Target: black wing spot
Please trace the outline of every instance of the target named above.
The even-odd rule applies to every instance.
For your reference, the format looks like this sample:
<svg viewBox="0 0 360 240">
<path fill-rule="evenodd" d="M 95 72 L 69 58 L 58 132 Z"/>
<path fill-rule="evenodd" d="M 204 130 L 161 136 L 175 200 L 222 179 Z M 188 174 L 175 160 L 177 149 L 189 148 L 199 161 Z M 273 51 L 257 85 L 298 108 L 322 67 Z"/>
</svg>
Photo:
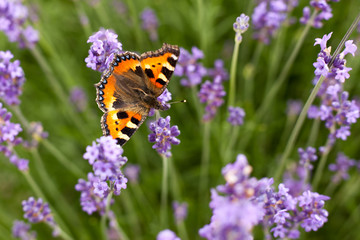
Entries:
<svg viewBox="0 0 360 240">
<path fill-rule="evenodd" d="M 134 128 L 124 127 L 121 131 L 122 133 L 128 135 L 129 137 L 133 135 L 133 134 L 136 130 L 136 128 Z"/>
<path fill-rule="evenodd" d="M 131 122 L 137 125 L 141 122 L 137 119 L 133 117 L 131 118 Z"/>
<path fill-rule="evenodd" d="M 177 62 L 174 58 L 170 57 L 168 57 L 167 60 L 172 67 L 176 67 L 175 66 Z"/>
<path fill-rule="evenodd" d="M 127 113 L 125 112 L 118 112 L 117 115 L 118 119 L 125 119 L 129 117 Z"/>
<path fill-rule="evenodd" d="M 154 78 L 155 77 L 152 70 L 150 69 L 145 69 L 145 74 L 150 78 Z"/>
<path fill-rule="evenodd" d="M 161 70 L 161 71 L 165 76 L 168 80 L 171 76 L 173 72 L 174 71 L 172 71 L 167 68 L 163 66 Z"/>
<path fill-rule="evenodd" d="M 163 79 L 159 78 L 155 80 L 157 81 L 156 82 L 162 85 L 165 85 L 166 83 Z"/>
<path fill-rule="evenodd" d="M 125 139 L 117 138 L 116 137 L 117 144 L 121 146 L 125 144 L 126 142 L 126 140 Z"/>
</svg>

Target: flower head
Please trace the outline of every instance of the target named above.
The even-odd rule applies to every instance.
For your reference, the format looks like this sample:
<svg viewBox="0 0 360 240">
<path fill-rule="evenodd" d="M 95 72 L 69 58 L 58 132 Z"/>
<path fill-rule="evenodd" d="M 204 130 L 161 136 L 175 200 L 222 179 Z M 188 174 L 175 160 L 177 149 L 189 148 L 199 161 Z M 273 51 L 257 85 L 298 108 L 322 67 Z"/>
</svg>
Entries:
<svg viewBox="0 0 360 240">
<path fill-rule="evenodd" d="M 167 103 L 168 101 L 172 100 L 172 96 L 171 92 L 167 90 L 167 88 L 166 87 L 164 91 L 157 99 L 161 104 L 164 108 L 164 110 L 168 110 L 169 109 L 171 105 Z M 153 116 L 155 114 L 155 110 L 152 108 L 151 110 L 150 108 L 149 116 Z"/>
<path fill-rule="evenodd" d="M 21 0 L 3 0 L 0 6 L 0 31 L 3 31 L 7 36 L 10 42 L 18 42 L 20 48 L 33 48 L 38 41 L 39 40 L 38 31 L 31 26 L 26 24 L 29 17 L 29 12 L 27 7 L 23 4 Z"/>
<path fill-rule="evenodd" d="M 153 132 L 148 135 L 149 142 L 150 142 L 156 143 L 153 145 L 153 149 L 156 149 L 158 153 L 165 156 L 166 157 L 171 157 L 171 153 L 170 151 L 172 143 L 173 145 L 177 145 L 180 143 L 180 139 L 175 138 L 180 135 L 180 131 L 176 125 L 170 127 L 170 116 L 165 117 L 167 118 L 159 118 L 157 121 L 150 123 L 149 129 Z"/>
<path fill-rule="evenodd" d="M 73 88 L 72 88 L 70 93 L 70 97 L 69 97 L 71 102 L 74 103 L 75 107 L 78 112 L 83 112 L 86 108 L 88 103 L 88 99 L 84 90 L 80 87 L 75 87 Z"/>
<path fill-rule="evenodd" d="M 87 42 L 92 44 L 89 51 L 88 50 L 89 56 L 85 60 L 86 66 L 94 70 L 101 72 L 105 71 L 109 66 L 113 58 L 114 54 L 119 53 L 122 49 L 122 45 L 117 39 L 118 36 L 110 30 L 101 29 L 91 36 L 89 38 Z"/>
<path fill-rule="evenodd" d="M 23 211 L 25 212 L 23 217 L 27 219 L 32 223 L 46 222 L 53 226 L 55 223 L 54 219 L 51 213 L 48 203 L 44 203 L 42 199 L 40 197 L 37 201 L 34 197 L 30 197 L 28 200 L 24 200 L 22 203 Z"/>
<path fill-rule="evenodd" d="M 245 112 L 242 108 L 238 107 L 235 107 L 229 106 L 228 110 L 229 112 L 229 116 L 227 120 L 231 125 L 236 126 L 242 125 L 244 122 Z"/>
<path fill-rule="evenodd" d="M 156 41 L 158 38 L 157 30 L 159 25 L 158 20 L 156 16 L 154 11 L 150 8 L 147 8 L 142 11 L 141 16 L 142 24 L 142 28 L 148 32 L 152 41 Z"/>
<path fill-rule="evenodd" d="M 18 238 L 22 240 L 35 240 L 36 238 L 36 232 L 32 231 L 31 233 L 30 230 L 30 225 L 25 223 L 25 222 L 17 220 L 15 220 L 13 224 L 12 231 L 12 233 L 13 237 Z"/>
<path fill-rule="evenodd" d="M 332 178 L 332 180 L 334 183 L 338 183 L 342 180 L 346 180 L 350 177 L 349 176 L 348 172 L 350 168 L 356 165 L 356 161 L 352 159 L 350 159 L 345 155 L 342 153 L 338 153 L 336 160 L 336 163 L 333 163 L 329 165 L 329 170 L 333 172 L 334 172 L 334 174 Z"/>
<path fill-rule="evenodd" d="M 172 205 L 174 213 L 176 223 L 178 223 L 182 221 L 187 217 L 187 213 L 188 205 L 186 202 L 182 203 L 180 203 L 176 201 L 174 201 Z"/>
<path fill-rule="evenodd" d="M 14 57 L 10 51 L 3 52 L 5 51 L 0 51 L 0 98 L 8 104 L 13 105 L 18 105 L 20 102 L 19 97 L 22 93 L 22 89 L 25 79 L 24 72 L 20 65 L 20 61 L 16 60 L 12 62 L 10 60 Z"/>
<path fill-rule="evenodd" d="M 124 172 L 125 176 L 129 179 L 130 182 L 137 183 L 138 181 L 140 170 L 140 166 L 135 164 L 129 164 L 131 163 L 127 164 L 125 168 L 124 167 Z"/>
<path fill-rule="evenodd" d="M 176 234 L 172 231 L 168 229 L 164 229 L 166 230 L 161 231 L 157 236 L 156 240 L 180 240 L 180 238 L 176 236 Z"/>
<path fill-rule="evenodd" d="M 206 82 L 202 84 L 201 88 L 198 94 L 201 103 L 206 103 L 205 112 L 203 119 L 205 121 L 209 121 L 215 117 L 218 107 L 220 107 L 224 102 L 223 98 L 226 94 L 226 93 L 222 84 L 221 81 L 217 81 L 218 78 L 213 81 L 214 82 L 206 81 Z"/>
<path fill-rule="evenodd" d="M 333 2 L 337 2 L 339 0 L 311 0 L 310 2 L 310 6 L 318 11 L 318 12 L 314 19 L 312 23 L 310 23 L 314 28 L 321 28 L 323 25 L 323 20 L 328 20 L 333 17 L 332 12 L 332 10 L 328 2 L 333 1 Z M 300 23 L 305 25 L 309 23 L 311 16 L 311 9 L 309 6 L 305 6 L 303 10 L 303 15 L 300 19 Z"/>
<path fill-rule="evenodd" d="M 204 57 L 204 55 L 202 51 L 196 47 L 192 47 L 192 51 L 191 55 L 186 49 L 181 48 L 180 50 L 180 54 L 179 59 L 174 72 L 174 75 L 184 77 L 180 82 L 182 86 L 190 87 L 198 85 L 202 82 L 202 78 L 207 74 L 207 70 L 201 63 L 197 62 Z"/>
<path fill-rule="evenodd" d="M 249 16 L 248 16 L 243 13 L 238 17 L 237 16 L 236 20 L 233 25 L 233 28 L 236 33 L 235 37 L 235 41 L 240 42 L 242 41 L 242 34 L 247 31 L 247 30 L 249 27 L 249 23 L 248 23 L 250 19 Z"/>
</svg>

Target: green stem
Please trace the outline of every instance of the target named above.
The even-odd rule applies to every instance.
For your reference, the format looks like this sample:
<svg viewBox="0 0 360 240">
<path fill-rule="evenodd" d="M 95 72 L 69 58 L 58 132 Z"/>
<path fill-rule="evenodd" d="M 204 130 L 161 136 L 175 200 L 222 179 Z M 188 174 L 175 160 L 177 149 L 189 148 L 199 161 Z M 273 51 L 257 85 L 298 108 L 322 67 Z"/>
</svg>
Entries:
<svg viewBox="0 0 360 240">
<path fill-rule="evenodd" d="M 321 85 L 324 80 L 324 76 L 321 76 L 320 78 L 313 89 L 302 110 L 298 118 L 290 136 L 286 146 L 283 154 L 280 160 L 279 166 L 276 173 L 274 178 L 275 182 L 279 181 L 280 175 L 281 175 L 286 164 L 286 162 L 290 154 L 293 149 L 301 128 L 307 115 L 308 110 L 313 102 L 319 90 Z"/>
<path fill-rule="evenodd" d="M 289 58 L 286 62 L 278 78 L 270 90 L 265 97 L 264 100 L 257 113 L 258 117 L 257 119 L 262 119 L 270 108 L 268 107 L 272 105 L 274 98 L 278 93 L 278 92 L 284 83 L 293 64 L 300 50 L 309 31 L 314 19 L 318 12 L 319 11 L 315 10 L 312 15 L 310 19 L 302 32 L 302 33 L 293 50 Z"/>
<path fill-rule="evenodd" d="M 309 137 L 307 142 L 306 146 L 314 146 L 319 132 L 320 123 L 320 119 L 318 118 L 316 118 L 313 122 Z"/>
<path fill-rule="evenodd" d="M 102 216 L 101 219 L 101 226 L 102 234 L 103 238 L 101 239 L 107 240 L 108 238 L 107 229 L 107 220 L 109 217 L 110 205 L 113 194 L 113 190 L 112 192 L 111 190 L 106 199 L 105 212 Z"/>
<path fill-rule="evenodd" d="M 230 78 L 229 89 L 228 102 L 228 106 L 234 106 L 235 102 L 236 84 L 236 74 L 238 58 L 239 49 L 240 43 L 239 41 L 235 41 L 235 43 L 232 58 L 230 70 Z"/>
<path fill-rule="evenodd" d="M 161 199 L 161 203 L 160 222 L 160 226 L 162 226 L 163 230 L 168 225 L 167 216 L 167 210 L 168 190 L 168 168 L 169 170 L 168 163 L 169 159 L 162 155 L 163 169 L 162 186 Z"/>
<path fill-rule="evenodd" d="M 208 177 L 209 172 L 210 152 L 210 122 L 209 121 L 204 123 L 203 136 L 203 143 L 202 150 L 201 165 L 200 176 L 199 193 L 201 197 L 203 197 L 207 195 Z"/>
</svg>

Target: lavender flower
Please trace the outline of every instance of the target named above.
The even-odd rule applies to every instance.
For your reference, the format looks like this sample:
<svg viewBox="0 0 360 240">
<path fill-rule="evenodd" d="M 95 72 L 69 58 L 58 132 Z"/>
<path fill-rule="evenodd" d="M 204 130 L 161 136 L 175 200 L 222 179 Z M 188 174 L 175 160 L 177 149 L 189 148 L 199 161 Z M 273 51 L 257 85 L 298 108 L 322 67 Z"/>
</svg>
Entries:
<svg viewBox="0 0 360 240">
<path fill-rule="evenodd" d="M 124 167 L 124 172 L 125 176 L 129 179 L 129 181 L 133 183 L 137 183 L 138 181 L 140 169 L 140 166 L 135 164 L 129 164 L 131 163 L 127 164 L 125 168 Z"/>
<path fill-rule="evenodd" d="M 249 16 L 246 15 L 242 13 L 238 18 L 237 16 L 235 23 L 233 24 L 233 28 L 236 33 L 235 36 L 235 41 L 240 43 L 242 40 L 242 34 L 247 31 L 248 27 L 249 27 L 249 23 L 248 23 L 250 19 Z"/>
<path fill-rule="evenodd" d="M 174 75 L 183 77 L 180 82 L 182 86 L 189 87 L 195 86 L 201 83 L 202 79 L 207 73 L 207 71 L 205 67 L 200 63 L 198 63 L 198 60 L 202 59 L 204 56 L 202 51 L 195 47 L 193 47 L 192 50 L 192 54 L 191 54 L 186 50 L 182 48 L 180 50 L 180 56 L 174 72 Z"/>
<path fill-rule="evenodd" d="M 222 173 L 226 181 L 226 185 L 221 185 L 211 191 L 211 199 L 210 206 L 213 213 L 210 223 L 199 230 L 200 236 L 209 239 L 253 239 L 251 232 L 255 225 L 262 224 L 265 229 L 272 228 L 268 232 L 272 233 L 274 237 L 287 238 L 299 238 L 300 234 L 299 227 L 303 228 L 307 231 L 315 231 L 322 226 L 327 220 L 328 213 L 324 208 L 325 201 L 330 198 L 317 193 L 306 191 L 296 197 L 289 194 L 289 190 L 283 183 L 279 184 L 277 192 L 272 186 L 274 180 L 265 178 L 259 180 L 249 177 L 252 169 L 244 155 L 238 155 L 235 163 L 226 165 L 223 169 Z M 266 236 L 268 240 L 272 236 Z"/>
<path fill-rule="evenodd" d="M 82 112 L 86 109 L 88 101 L 88 99 L 85 92 L 84 91 L 81 87 L 73 87 L 70 93 L 70 100 L 73 104 L 74 102 L 75 107 L 78 112 Z"/>
<path fill-rule="evenodd" d="M 110 30 L 106 30 L 101 28 L 100 30 L 91 36 L 89 38 L 87 42 L 92 44 L 89 51 L 88 50 L 89 56 L 85 60 L 86 66 L 92 69 L 97 71 L 102 72 L 106 70 L 113 59 L 114 54 L 119 53 L 122 49 L 122 45 L 117 39 L 118 36 Z"/>
<path fill-rule="evenodd" d="M 223 97 L 227 94 L 226 93 L 222 84 L 219 80 L 218 76 L 213 82 L 207 81 L 203 84 L 202 85 L 200 90 L 198 94 L 201 103 L 206 103 L 205 112 L 203 119 L 204 121 L 208 121 L 212 120 L 215 116 L 218 108 L 219 107 L 224 103 Z"/>
<path fill-rule="evenodd" d="M 28 132 L 31 137 L 31 139 L 27 141 L 24 141 L 23 144 L 25 147 L 32 148 L 36 148 L 41 140 L 46 139 L 48 136 L 48 132 L 44 131 L 42 124 L 39 122 L 31 122 L 29 128 Z"/>
<path fill-rule="evenodd" d="M 340 0 L 320 0 L 322 1 L 316 0 L 311 0 L 310 2 L 310 6 L 319 11 L 315 17 L 313 22 L 311 23 L 314 28 L 321 28 L 323 25 L 323 20 L 328 20 L 333 17 L 332 13 L 332 10 L 328 2 L 333 1 L 333 2 L 337 2 Z M 304 25 L 308 23 L 312 14 L 311 12 L 311 8 L 309 6 L 305 6 L 303 10 L 303 15 L 300 19 L 300 23 L 304 24 Z"/>
<path fill-rule="evenodd" d="M 157 31 L 158 27 L 158 20 L 154 12 L 151 8 L 145 8 L 141 14 L 142 24 L 142 28 L 148 32 L 150 36 L 151 41 L 157 41 L 158 37 Z"/>
<path fill-rule="evenodd" d="M 0 105 L 0 150 L 10 161 L 13 164 L 21 171 L 28 171 L 28 160 L 19 158 L 13 150 L 14 147 L 22 142 L 22 139 L 17 136 L 22 130 L 20 124 L 16 124 L 11 122 L 10 120 L 12 116 L 10 112 L 9 113 L 5 107 L 4 109 L 1 102 Z"/>
<path fill-rule="evenodd" d="M 127 178 L 122 173 L 120 168 L 127 162 L 127 158 L 122 156 L 123 149 L 117 145 L 115 140 L 110 136 L 103 136 L 92 143 L 91 147 L 87 145 L 86 152 L 83 157 L 90 162 L 88 163 L 93 166 L 94 173 L 88 173 L 88 181 L 81 179 L 78 182 L 75 187 L 76 190 L 81 192 L 80 203 L 84 212 L 91 214 L 96 211 L 103 215 L 106 205 L 106 199 L 111 190 L 116 195 L 120 194 L 122 189 L 126 189 Z"/>
<path fill-rule="evenodd" d="M 269 1 L 259 0 L 258 6 L 256 6 L 252 15 L 252 19 L 253 27 L 255 32 L 254 34 L 254 38 L 266 44 L 269 44 L 271 39 L 282 24 L 286 20 L 288 12 L 297 5 L 297 1 L 293 1 L 288 3 L 289 2 L 285 0 Z"/>
<path fill-rule="evenodd" d="M 176 234 L 172 231 L 168 229 L 164 229 L 166 230 L 161 231 L 157 236 L 156 240 L 180 240 L 180 238 L 176 236 Z"/>
<path fill-rule="evenodd" d="M 337 183 L 338 183 L 342 180 L 346 180 L 350 177 L 349 176 L 348 172 L 350 168 L 356 165 L 356 161 L 352 159 L 349 159 L 346 155 L 342 153 L 338 153 L 336 160 L 336 163 L 333 163 L 329 165 L 329 170 L 333 172 L 334 172 L 334 174 L 332 178 L 332 182 Z"/>
<path fill-rule="evenodd" d="M 360 116 L 360 109 L 354 100 L 349 100 L 349 93 L 343 90 L 343 85 L 350 76 L 348 73 L 351 69 L 351 68 L 346 67 L 346 60 L 343 58 L 348 54 L 354 55 L 357 49 L 356 45 L 354 45 L 352 40 L 346 41 L 344 50 L 336 57 L 332 67 L 329 69 L 328 65 L 331 60 L 331 47 L 327 47 L 327 42 L 331 37 L 332 33 L 329 34 L 315 40 L 315 45 L 320 45 L 321 51 L 318 55 L 317 61 L 313 64 L 315 68 L 315 77 L 314 82 L 317 82 L 322 74 L 325 78 L 321 86 L 318 95 L 321 100 L 320 107 L 312 106 L 311 111 L 309 111 L 308 116 L 312 118 L 319 118 L 325 122 L 325 126 L 330 130 L 330 139 L 334 142 L 337 137 L 345 141 L 350 134 L 350 125 L 355 123 Z"/>
<path fill-rule="evenodd" d="M 27 7 L 23 5 L 21 0 L 3 0 L 0 6 L 0 31 L 3 31 L 7 36 L 10 42 L 18 42 L 20 48 L 33 48 L 38 41 L 39 40 L 38 33 L 33 27 L 29 25 L 27 27 L 26 23 L 29 17 L 29 12 Z"/>
<path fill-rule="evenodd" d="M 175 138 L 180 135 L 180 131 L 176 125 L 171 127 L 170 126 L 170 116 L 165 117 L 167 118 L 159 118 L 157 121 L 150 123 L 149 129 L 153 132 L 148 136 L 149 142 L 153 142 L 155 143 L 152 148 L 157 150 L 158 153 L 165 156 L 166 157 L 171 157 L 171 154 L 172 155 L 170 151 L 172 143 L 173 145 L 177 145 L 180 143 L 180 139 Z"/>
<path fill-rule="evenodd" d="M 10 61 L 13 57 L 12 53 L 9 51 L 4 52 L 0 50 L 0 98 L 8 104 L 13 105 L 18 105 L 20 102 L 19 97 L 22 93 L 22 87 L 25 81 L 24 73 L 22 68 L 20 66 L 20 61 L 16 60 L 12 62 Z"/>
<path fill-rule="evenodd" d="M 15 220 L 13 224 L 12 231 L 12 233 L 13 237 L 18 238 L 22 240 L 35 240 L 36 238 L 36 232 L 32 231 L 31 233 L 30 230 L 30 225 L 25 223 L 25 222 L 17 220 Z"/>
<path fill-rule="evenodd" d="M 303 105 L 301 101 L 297 100 L 289 100 L 287 103 L 287 108 L 286 112 L 289 117 L 295 117 L 299 115 L 302 109 Z"/>
<path fill-rule="evenodd" d="M 227 120 L 231 125 L 236 126 L 242 125 L 244 122 L 245 112 L 242 108 L 238 107 L 235 107 L 229 106 L 228 110 L 229 112 L 229 116 Z"/>
<path fill-rule="evenodd" d="M 217 59 L 214 64 L 214 68 L 212 69 L 208 69 L 208 75 L 214 79 L 217 79 L 222 82 L 227 80 L 229 79 L 229 75 L 225 68 L 224 69 L 224 64 L 223 60 L 219 59 Z"/>
<path fill-rule="evenodd" d="M 184 221 L 184 220 L 187 216 L 188 203 L 180 203 L 176 201 L 174 201 L 172 205 L 174 213 L 175 221 L 177 223 Z"/>
</svg>

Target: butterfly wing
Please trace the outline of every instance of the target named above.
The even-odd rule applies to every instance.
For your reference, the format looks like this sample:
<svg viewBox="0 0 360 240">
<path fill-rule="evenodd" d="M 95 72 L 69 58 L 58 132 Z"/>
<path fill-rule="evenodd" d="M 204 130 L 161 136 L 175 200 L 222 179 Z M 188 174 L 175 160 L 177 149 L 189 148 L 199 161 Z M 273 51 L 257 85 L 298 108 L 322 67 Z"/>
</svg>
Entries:
<svg viewBox="0 0 360 240">
<path fill-rule="evenodd" d="M 168 84 L 174 70 L 179 57 L 180 53 L 178 46 L 164 43 L 162 47 L 156 51 L 152 51 L 143 53 L 140 57 L 141 66 L 145 73 L 149 81 L 150 82 L 146 83 L 148 87 L 155 95 L 157 98 L 164 91 Z"/>
<path fill-rule="evenodd" d="M 117 142 L 121 146 L 125 144 L 135 132 L 144 121 L 149 112 L 145 114 L 141 114 L 134 111 L 121 109 L 115 109 L 117 110 L 112 110 L 104 114 L 101 119 L 101 125 L 103 133 L 106 136 L 111 135 Z"/>
</svg>

